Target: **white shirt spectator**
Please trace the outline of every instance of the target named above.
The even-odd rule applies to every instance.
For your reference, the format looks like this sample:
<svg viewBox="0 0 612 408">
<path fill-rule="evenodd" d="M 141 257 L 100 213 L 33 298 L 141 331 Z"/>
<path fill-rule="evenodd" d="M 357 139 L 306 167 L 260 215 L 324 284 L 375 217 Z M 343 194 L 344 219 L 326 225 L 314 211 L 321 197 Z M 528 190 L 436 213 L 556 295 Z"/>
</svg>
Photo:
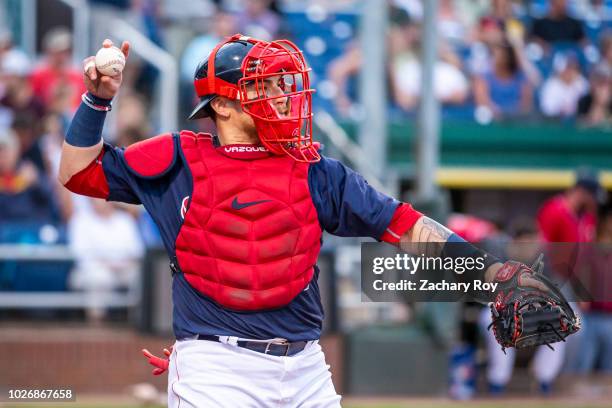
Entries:
<svg viewBox="0 0 612 408">
<path fill-rule="evenodd" d="M 464 74 L 458 68 L 453 65 L 443 61 L 438 61 L 435 66 L 434 77 L 434 92 L 437 99 L 444 103 L 452 99 L 455 95 L 467 93 L 469 84 Z M 409 59 L 400 59 L 395 63 L 394 72 L 395 81 L 399 91 L 415 97 L 419 97 L 421 90 L 421 65 L 418 60 L 411 58 Z"/>
<path fill-rule="evenodd" d="M 578 75 L 569 82 L 562 80 L 561 77 L 556 75 L 546 80 L 542 88 L 540 102 L 542 112 L 547 116 L 554 117 L 570 117 L 576 114 L 578 101 L 581 97 L 587 93 L 588 89 L 588 81 L 582 75 Z"/>
<path fill-rule="evenodd" d="M 138 266 L 138 260 L 143 256 L 144 248 L 135 220 L 128 214 L 114 208 L 112 204 L 101 200 L 91 200 L 92 211 L 77 211 L 69 223 L 69 232 L 70 246 L 77 260 L 77 266 L 71 277 L 71 286 L 76 289 L 82 289 L 91 291 L 104 290 L 111 290 L 118 287 L 131 287 L 137 278 Z"/>
</svg>

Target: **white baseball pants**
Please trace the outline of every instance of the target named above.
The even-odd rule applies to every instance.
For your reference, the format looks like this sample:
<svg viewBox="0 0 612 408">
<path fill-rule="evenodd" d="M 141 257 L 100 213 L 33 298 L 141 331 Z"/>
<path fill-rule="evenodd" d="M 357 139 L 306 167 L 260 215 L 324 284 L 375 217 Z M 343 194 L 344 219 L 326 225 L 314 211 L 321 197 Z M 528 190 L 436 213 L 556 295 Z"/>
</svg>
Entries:
<svg viewBox="0 0 612 408">
<path fill-rule="evenodd" d="M 168 408 L 265 408 L 269 407 L 288 408 L 335 408 L 340 407 L 340 396 L 336 393 L 324 355 L 318 342 L 311 342 L 302 352 L 290 357 L 279 357 L 268 355 L 232 345 L 203 340 L 182 340 L 175 343 L 170 359 L 168 374 Z"/>
</svg>

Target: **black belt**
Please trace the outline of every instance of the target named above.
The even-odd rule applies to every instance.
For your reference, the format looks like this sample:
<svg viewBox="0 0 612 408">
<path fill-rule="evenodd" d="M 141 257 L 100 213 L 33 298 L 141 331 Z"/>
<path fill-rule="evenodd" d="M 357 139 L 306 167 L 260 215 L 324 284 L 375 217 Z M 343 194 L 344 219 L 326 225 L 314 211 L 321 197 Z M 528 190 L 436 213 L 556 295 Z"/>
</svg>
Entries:
<svg viewBox="0 0 612 408">
<path fill-rule="evenodd" d="M 276 356 L 292 356 L 304 350 L 304 348 L 308 345 L 309 341 L 302 341 L 281 343 L 238 340 L 236 343 L 237 346 L 261 353 Z M 223 343 L 218 336 L 212 335 L 198 335 L 196 339 L 201 340 L 213 341 Z"/>
</svg>

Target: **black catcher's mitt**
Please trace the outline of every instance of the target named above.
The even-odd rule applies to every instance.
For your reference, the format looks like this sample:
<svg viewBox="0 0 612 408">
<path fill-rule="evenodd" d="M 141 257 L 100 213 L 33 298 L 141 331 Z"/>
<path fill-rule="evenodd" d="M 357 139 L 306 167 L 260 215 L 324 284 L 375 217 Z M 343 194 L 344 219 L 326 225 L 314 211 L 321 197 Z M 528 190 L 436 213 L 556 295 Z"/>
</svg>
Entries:
<svg viewBox="0 0 612 408">
<path fill-rule="evenodd" d="M 543 264 L 541 255 L 531 268 L 524 264 L 513 261 L 507 261 L 497 273 L 495 279 L 498 285 L 494 294 L 494 300 L 490 305 L 493 320 L 489 328 L 493 328 L 494 334 L 502 349 L 513 347 L 517 349 L 545 344 L 551 348 L 550 344 L 561 341 L 565 341 L 566 337 L 580 329 L 580 321 L 563 295 L 550 279 L 542 274 Z"/>
</svg>

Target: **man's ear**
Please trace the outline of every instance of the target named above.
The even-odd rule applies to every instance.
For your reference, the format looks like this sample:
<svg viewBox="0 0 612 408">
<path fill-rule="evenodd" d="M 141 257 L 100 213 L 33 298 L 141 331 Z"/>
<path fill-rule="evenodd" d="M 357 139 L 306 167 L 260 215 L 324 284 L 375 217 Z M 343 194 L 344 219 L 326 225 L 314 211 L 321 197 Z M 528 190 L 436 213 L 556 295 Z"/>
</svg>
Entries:
<svg viewBox="0 0 612 408">
<path fill-rule="evenodd" d="M 235 106 L 234 101 L 227 98 L 223 96 L 216 96 L 210 103 L 211 106 L 215 113 L 218 118 L 224 119 L 228 119 L 235 110 L 236 110 Z"/>
</svg>

